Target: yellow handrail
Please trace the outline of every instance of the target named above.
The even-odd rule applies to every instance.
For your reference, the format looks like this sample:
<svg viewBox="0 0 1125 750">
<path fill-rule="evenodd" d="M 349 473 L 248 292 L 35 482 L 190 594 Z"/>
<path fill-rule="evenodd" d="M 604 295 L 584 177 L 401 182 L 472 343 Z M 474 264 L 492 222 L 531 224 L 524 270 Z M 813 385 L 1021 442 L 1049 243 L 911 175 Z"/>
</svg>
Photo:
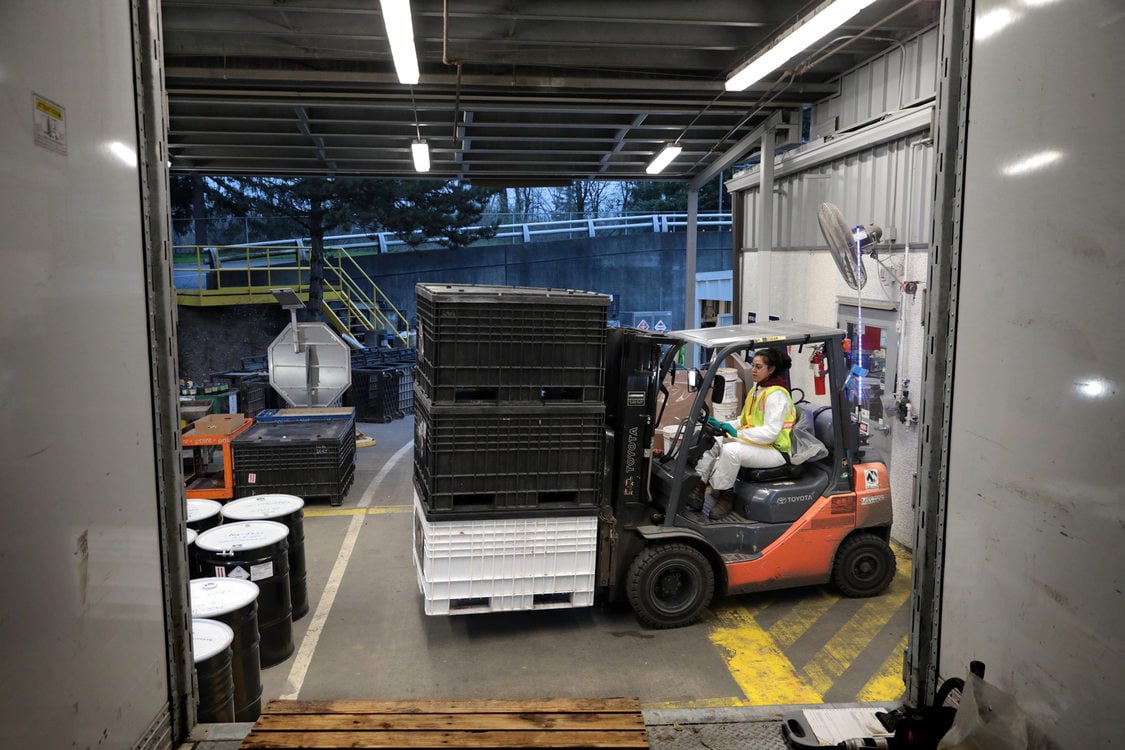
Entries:
<svg viewBox="0 0 1125 750">
<path fill-rule="evenodd" d="M 290 288 L 303 299 L 308 300 L 310 264 L 302 257 L 302 248 L 294 245 L 197 245 L 173 247 L 173 264 L 176 275 L 191 273 L 195 278 L 195 289 L 176 288 L 179 303 L 197 305 L 263 303 L 275 301 L 270 289 L 284 286 Z M 343 247 L 325 249 L 326 266 L 336 273 L 337 283 L 324 279 L 325 299 L 335 299 L 343 304 L 344 320 L 334 310 L 331 321 L 343 331 L 350 331 L 354 319 L 367 331 L 381 324 L 392 331 L 409 325 L 407 319 L 354 258 Z M 192 265 L 176 261 L 186 255 L 192 259 Z M 393 312 L 389 317 L 380 305 L 380 301 Z M 372 291 L 368 294 L 364 280 Z"/>
<path fill-rule="evenodd" d="M 379 312 L 377 303 L 380 293 L 386 303 L 402 323 L 408 327 L 408 320 L 366 272 L 353 256 L 343 248 L 335 248 L 339 263 L 338 267 L 341 277 L 347 277 L 349 281 L 354 284 L 349 274 L 343 271 L 343 264 L 342 259 L 346 258 L 359 273 L 371 286 L 375 299 L 367 298 L 374 303 L 371 308 L 378 316 L 383 317 L 383 322 L 394 331 L 397 327 Z M 356 284 L 357 291 L 360 288 Z"/>
</svg>

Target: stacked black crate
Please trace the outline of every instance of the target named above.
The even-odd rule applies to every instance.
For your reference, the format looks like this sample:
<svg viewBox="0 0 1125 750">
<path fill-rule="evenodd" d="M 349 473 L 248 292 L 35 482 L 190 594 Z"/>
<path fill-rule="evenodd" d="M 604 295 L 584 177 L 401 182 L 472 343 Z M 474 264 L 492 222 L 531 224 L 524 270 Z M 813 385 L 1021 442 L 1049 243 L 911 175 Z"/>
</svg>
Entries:
<svg viewBox="0 0 1125 750">
<path fill-rule="evenodd" d="M 599 501 L 604 471 L 605 439 L 603 389 L 608 295 L 570 290 L 423 284 L 417 286 L 417 363 L 414 386 L 416 499 L 414 533 L 416 569 L 427 615 L 585 606 L 593 603 Z"/>
<path fill-rule="evenodd" d="M 429 517 L 442 518 L 589 512 L 598 506 L 604 458 L 604 357 L 609 296 L 590 292 L 516 287 L 417 285 L 418 339 L 414 407 L 416 421 L 415 485 Z"/>
</svg>

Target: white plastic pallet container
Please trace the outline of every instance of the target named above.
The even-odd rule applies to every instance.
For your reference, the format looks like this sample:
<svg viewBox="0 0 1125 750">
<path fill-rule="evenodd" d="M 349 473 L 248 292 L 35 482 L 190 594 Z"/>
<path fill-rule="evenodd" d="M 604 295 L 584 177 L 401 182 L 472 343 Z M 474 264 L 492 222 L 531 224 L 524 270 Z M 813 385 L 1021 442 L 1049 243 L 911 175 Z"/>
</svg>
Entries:
<svg viewBox="0 0 1125 750">
<path fill-rule="evenodd" d="M 429 615 L 454 614 L 589 606 L 593 605 L 597 536 L 597 516 L 428 521 L 417 494 L 415 498 L 414 559 L 419 587 L 425 599 L 425 612 Z"/>
</svg>

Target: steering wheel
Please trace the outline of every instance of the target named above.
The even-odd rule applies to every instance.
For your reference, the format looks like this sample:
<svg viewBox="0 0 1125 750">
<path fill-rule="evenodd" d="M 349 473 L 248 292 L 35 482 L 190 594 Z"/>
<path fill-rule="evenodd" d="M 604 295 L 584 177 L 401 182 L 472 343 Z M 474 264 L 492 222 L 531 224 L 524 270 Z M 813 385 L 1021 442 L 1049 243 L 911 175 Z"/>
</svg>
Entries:
<svg viewBox="0 0 1125 750">
<path fill-rule="evenodd" d="M 710 420 L 711 414 L 711 408 L 705 403 L 698 414 L 697 418 L 702 436 L 717 438 L 724 435 L 723 429 L 717 428 Z"/>
</svg>

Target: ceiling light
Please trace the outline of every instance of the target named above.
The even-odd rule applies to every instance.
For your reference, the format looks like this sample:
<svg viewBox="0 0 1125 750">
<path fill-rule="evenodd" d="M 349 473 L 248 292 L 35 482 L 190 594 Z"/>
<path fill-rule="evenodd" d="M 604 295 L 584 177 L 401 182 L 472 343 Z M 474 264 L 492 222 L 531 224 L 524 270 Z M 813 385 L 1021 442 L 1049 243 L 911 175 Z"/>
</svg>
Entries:
<svg viewBox="0 0 1125 750">
<path fill-rule="evenodd" d="M 427 142 L 423 140 L 413 142 L 411 148 L 415 170 L 419 172 L 428 172 L 430 169 L 430 156 Z"/>
<path fill-rule="evenodd" d="M 664 170 L 682 151 L 682 147 L 676 144 L 669 144 L 660 152 L 646 168 L 647 174 L 658 174 Z"/>
<path fill-rule="evenodd" d="M 742 91 L 763 78 L 852 18 L 875 0 L 834 0 L 824 4 L 807 20 L 776 41 L 771 47 L 751 60 L 735 73 L 726 81 L 725 88 L 729 91 Z"/>
<path fill-rule="evenodd" d="M 420 77 L 409 0 L 380 0 L 383 17 L 395 67 L 400 83 L 411 85 L 418 83 Z"/>
</svg>

